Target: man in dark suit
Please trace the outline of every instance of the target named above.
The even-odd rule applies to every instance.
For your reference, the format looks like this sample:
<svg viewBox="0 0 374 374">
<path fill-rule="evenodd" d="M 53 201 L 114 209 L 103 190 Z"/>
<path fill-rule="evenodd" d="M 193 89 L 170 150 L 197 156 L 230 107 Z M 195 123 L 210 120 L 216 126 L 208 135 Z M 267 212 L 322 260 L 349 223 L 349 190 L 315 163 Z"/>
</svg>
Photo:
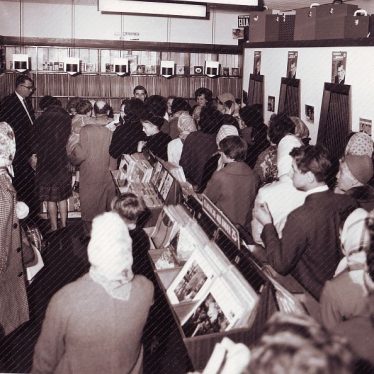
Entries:
<svg viewBox="0 0 374 374">
<path fill-rule="evenodd" d="M 33 124 L 35 120 L 35 116 L 30 97 L 34 90 L 34 81 L 28 76 L 22 73 L 16 79 L 14 92 L 3 99 L 0 105 L 0 120 L 8 123 L 14 131 L 16 142 L 16 152 L 13 164 L 14 172 L 13 184 L 17 192 L 17 199 L 23 201 L 30 207 L 30 218 L 35 218 L 39 210 L 39 204 L 36 193 L 34 180 L 35 176 L 34 170 L 35 168 L 36 158 L 33 152 Z"/>
<path fill-rule="evenodd" d="M 329 190 L 325 182 L 331 165 L 325 147 L 318 146 L 303 146 L 292 150 L 290 154 L 293 158 L 293 183 L 296 188 L 305 191 L 307 196 L 304 205 L 296 209 L 289 214 L 280 239 L 272 222 L 271 215 L 266 207 L 256 212 L 256 217 L 264 226 L 261 236 L 264 243 L 268 261 L 275 270 L 283 275 L 291 274 L 315 299 L 319 300 L 322 288 L 327 280 L 332 278 L 336 268 L 342 256 L 340 249 L 339 236 L 340 215 L 353 210 L 358 204 L 349 196 L 336 194 Z"/>
<path fill-rule="evenodd" d="M 334 80 L 335 84 L 345 84 L 345 71 L 343 63 L 340 60 L 337 65 L 337 75 L 336 75 Z"/>
</svg>

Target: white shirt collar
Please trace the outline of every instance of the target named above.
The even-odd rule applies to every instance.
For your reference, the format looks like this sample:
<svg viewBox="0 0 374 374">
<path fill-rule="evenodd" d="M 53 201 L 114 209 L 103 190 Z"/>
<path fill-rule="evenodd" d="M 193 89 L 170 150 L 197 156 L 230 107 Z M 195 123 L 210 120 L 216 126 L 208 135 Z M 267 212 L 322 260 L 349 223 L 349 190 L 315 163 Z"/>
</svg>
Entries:
<svg viewBox="0 0 374 374">
<path fill-rule="evenodd" d="M 314 188 L 307 191 L 306 192 L 306 196 L 308 196 L 314 193 L 323 192 L 327 191 L 329 189 L 327 185 L 321 185 L 323 186 L 319 186 Z"/>
<path fill-rule="evenodd" d="M 21 101 L 22 104 L 24 104 L 24 100 L 25 100 L 22 96 L 15 91 L 15 93 L 20 101 Z"/>
</svg>

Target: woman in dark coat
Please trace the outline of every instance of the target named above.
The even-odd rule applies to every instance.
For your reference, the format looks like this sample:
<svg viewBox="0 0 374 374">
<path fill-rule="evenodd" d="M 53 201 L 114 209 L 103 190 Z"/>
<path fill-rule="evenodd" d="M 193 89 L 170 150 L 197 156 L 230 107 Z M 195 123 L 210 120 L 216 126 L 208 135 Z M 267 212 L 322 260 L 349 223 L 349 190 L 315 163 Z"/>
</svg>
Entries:
<svg viewBox="0 0 374 374">
<path fill-rule="evenodd" d="M 161 131 L 161 127 L 162 127 L 164 123 L 164 118 L 156 116 L 150 113 L 144 113 L 142 116 L 141 121 L 146 138 L 138 143 L 138 152 L 147 152 L 151 151 L 154 155 L 166 161 L 167 161 L 167 149 L 168 143 L 172 140 L 170 136 Z"/>
<path fill-rule="evenodd" d="M 183 168 L 187 181 L 193 185 L 195 189 L 199 189 L 203 183 L 205 166 L 209 159 L 217 151 L 216 136 L 223 122 L 223 115 L 217 110 L 211 107 L 204 107 L 201 111 L 199 125 L 200 130 L 194 132 L 187 136 L 184 142 L 180 163 Z"/>
<path fill-rule="evenodd" d="M 57 218 L 59 209 L 61 220 L 61 226 L 66 228 L 68 210 L 67 201 L 72 194 L 71 177 L 68 158 L 66 151 L 66 146 L 71 130 L 71 118 L 67 111 L 62 108 L 59 100 L 51 96 L 44 96 L 40 101 L 39 105 L 43 113 L 35 122 L 35 152 L 37 155 L 36 180 L 41 201 L 47 201 L 47 209 L 52 231 L 57 230 Z"/>
<path fill-rule="evenodd" d="M 143 131 L 141 122 L 140 121 L 140 117 L 144 109 L 144 103 L 139 99 L 132 98 L 134 99 L 127 99 L 122 102 L 124 113 L 122 120 L 123 123 L 117 127 L 113 134 L 109 150 L 109 155 L 118 160 L 118 166 L 122 154 L 132 154 L 137 152 L 137 148 L 139 141 L 145 140 L 146 136 Z"/>
</svg>

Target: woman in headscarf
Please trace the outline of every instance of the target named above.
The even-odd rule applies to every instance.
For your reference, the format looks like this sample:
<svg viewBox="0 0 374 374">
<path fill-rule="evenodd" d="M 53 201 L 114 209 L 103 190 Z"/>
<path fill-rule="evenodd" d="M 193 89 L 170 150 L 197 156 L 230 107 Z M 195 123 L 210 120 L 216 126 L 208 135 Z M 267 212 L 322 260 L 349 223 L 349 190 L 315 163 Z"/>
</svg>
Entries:
<svg viewBox="0 0 374 374">
<path fill-rule="evenodd" d="M 182 153 L 184 140 L 191 132 L 196 131 L 196 125 L 193 119 L 188 113 L 184 112 L 179 116 L 177 126 L 179 133 L 179 137 L 169 142 L 167 150 L 168 156 L 168 161 L 177 165 L 179 165 L 180 158 Z"/>
<path fill-rule="evenodd" d="M 29 311 L 25 285 L 25 273 L 23 269 L 20 230 L 17 216 L 16 215 L 16 192 L 12 184 L 13 171 L 12 166 L 16 148 L 14 132 L 10 126 L 5 122 L 0 122 L 0 336 L 7 335 L 23 323 L 29 320 Z"/>
<path fill-rule="evenodd" d="M 88 258 L 91 265 L 89 273 L 63 288 L 54 295 L 48 307 L 40 336 L 35 348 L 32 373 L 131 373 L 142 373 L 142 353 L 141 336 L 153 298 L 154 287 L 151 282 L 141 275 L 134 276 L 132 270 L 132 243 L 126 224 L 116 212 L 107 212 L 93 219 L 91 238 L 88 247 Z"/>
<path fill-rule="evenodd" d="M 341 322 L 357 316 L 364 315 L 368 312 L 367 307 L 366 291 L 364 283 L 364 278 L 366 258 L 366 251 L 370 244 L 370 235 L 366 223 L 368 216 L 368 212 L 361 208 L 357 208 L 348 216 L 344 223 L 340 236 L 342 251 L 345 257 L 341 261 L 336 269 L 335 276 L 332 280 L 327 281 L 322 292 L 320 302 L 322 319 L 323 323 L 327 329 L 332 330 Z"/>
</svg>

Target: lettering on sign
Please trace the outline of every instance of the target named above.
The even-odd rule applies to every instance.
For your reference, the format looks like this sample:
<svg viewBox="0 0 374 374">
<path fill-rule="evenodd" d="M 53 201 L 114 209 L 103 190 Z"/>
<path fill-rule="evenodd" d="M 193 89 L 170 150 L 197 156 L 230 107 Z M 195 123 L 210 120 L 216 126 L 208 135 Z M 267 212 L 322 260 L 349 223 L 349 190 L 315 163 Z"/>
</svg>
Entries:
<svg viewBox="0 0 374 374">
<path fill-rule="evenodd" d="M 202 205 L 203 209 L 219 228 L 236 244 L 238 249 L 240 249 L 240 239 L 238 230 L 219 208 L 218 208 L 204 195 L 202 195 Z"/>
<path fill-rule="evenodd" d="M 238 27 L 245 27 L 249 26 L 250 18 L 250 16 L 248 15 L 238 15 Z"/>
</svg>

